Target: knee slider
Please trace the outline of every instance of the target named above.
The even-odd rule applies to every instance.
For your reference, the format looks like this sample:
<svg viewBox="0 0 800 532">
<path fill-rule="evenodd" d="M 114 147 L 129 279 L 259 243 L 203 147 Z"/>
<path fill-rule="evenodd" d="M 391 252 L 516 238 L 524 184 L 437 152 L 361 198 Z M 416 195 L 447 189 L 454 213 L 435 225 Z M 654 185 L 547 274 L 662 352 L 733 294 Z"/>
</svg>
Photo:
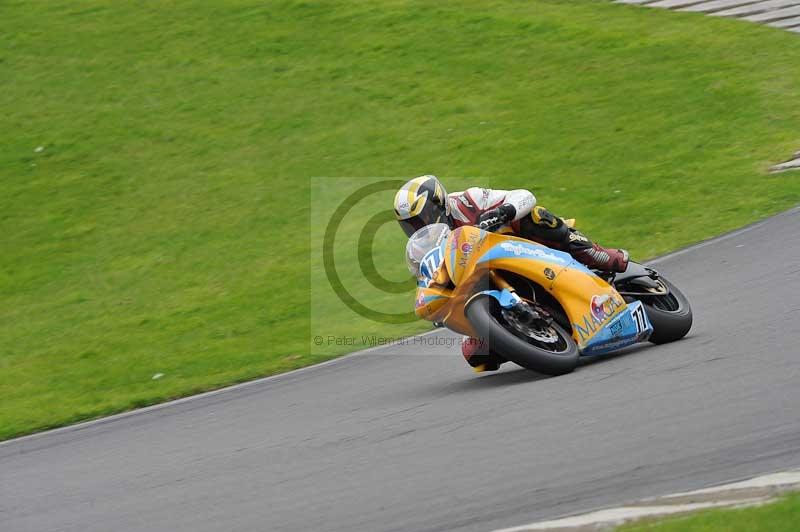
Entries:
<svg viewBox="0 0 800 532">
<path fill-rule="evenodd" d="M 536 224 L 542 226 L 552 229 L 557 229 L 561 222 L 561 219 L 555 216 L 542 206 L 535 206 L 531 212 L 531 216 Z"/>
<path fill-rule="evenodd" d="M 562 219 L 554 215 L 543 207 L 537 206 L 531 211 L 531 220 L 535 223 L 531 230 L 532 234 L 548 241 L 564 245 L 568 244 L 570 231 L 568 226 L 563 223 Z"/>
</svg>

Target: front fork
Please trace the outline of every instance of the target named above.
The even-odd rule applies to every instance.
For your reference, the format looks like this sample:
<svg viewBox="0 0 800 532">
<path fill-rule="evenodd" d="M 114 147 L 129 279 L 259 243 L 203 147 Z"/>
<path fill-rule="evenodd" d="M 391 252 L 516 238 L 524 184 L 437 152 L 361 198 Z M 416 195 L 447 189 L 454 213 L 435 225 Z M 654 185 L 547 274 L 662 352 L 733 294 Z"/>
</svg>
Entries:
<svg viewBox="0 0 800 532">
<path fill-rule="evenodd" d="M 484 290 L 476 293 L 469 299 L 471 300 L 482 295 L 490 296 L 497 300 L 501 307 L 505 309 L 511 309 L 523 303 L 523 300 L 517 294 L 513 286 L 509 283 L 499 274 L 492 269 L 488 273 L 489 280 L 495 289 Z"/>
<path fill-rule="evenodd" d="M 506 290 L 512 293 L 516 293 L 515 288 L 503 278 L 500 274 L 493 270 L 489 270 L 488 276 L 493 286 L 501 290 Z"/>
<path fill-rule="evenodd" d="M 538 319 L 546 318 L 529 302 L 521 298 L 516 292 L 515 288 L 503 278 L 501 274 L 493 270 L 489 270 L 488 275 L 491 284 L 496 288 L 491 290 L 485 290 L 477 293 L 472 297 L 477 297 L 481 295 L 487 295 L 496 299 L 499 304 L 503 309 L 516 312 L 526 321 L 532 321 Z"/>
<path fill-rule="evenodd" d="M 501 313 L 507 319 L 512 316 L 513 321 L 528 327 L 533 326 L 535 322 L 539 322 L 543 321 L 548 327 L 552 322 L 552 318 L 546 310 L 539 308 L 534 301 L 530 301 L 522 298 L 517 294 L 515 288 L 503 278 L 501 274 L 491 269 L 488 274 L 491 283 L 496 289 L 479 292 L 472 297 L 477 297 L 482 294 L 494 297 L 498 302 L 502 309 Z"/>
</svg>

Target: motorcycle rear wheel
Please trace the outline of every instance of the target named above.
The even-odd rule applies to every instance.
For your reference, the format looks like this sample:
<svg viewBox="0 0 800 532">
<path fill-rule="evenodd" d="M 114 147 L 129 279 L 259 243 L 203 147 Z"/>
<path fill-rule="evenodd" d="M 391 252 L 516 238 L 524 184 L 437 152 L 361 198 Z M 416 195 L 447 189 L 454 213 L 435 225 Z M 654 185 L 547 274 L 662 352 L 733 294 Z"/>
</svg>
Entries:
<svg viewBox="0 0 800 532">
<path fill-rule="evenodd" d="M 692 312 L 688 300 L 678 288 L 662 276 L 658 278 L 668 287 L 669 293 L 662 296 L 646 296 L 638 298 L 644 305 L 648 317 L 654 329 L 648 341 L 656 344 L 662 344 L 672 342 L 682 338 L 689 332 L 693 321 Z"/>
<path fill-rule="evenodd" d="M 527 369 L 550 375 L 559 375 L 572 372 L 578 363 L 579 353 L 578 348 L 570 334 L 553 321 L 545 325 L 548 333 L 558 338 L 551 344 L 539 342 L 533 337 L 525 337 L 503 318 L 499 303 L 492 296 L 482 296 L 472 301 L 466 309 L 466 316 L 480 337 L 487 342 L 491 349 L 505 359 L 513 362 Z"/>
</svg>

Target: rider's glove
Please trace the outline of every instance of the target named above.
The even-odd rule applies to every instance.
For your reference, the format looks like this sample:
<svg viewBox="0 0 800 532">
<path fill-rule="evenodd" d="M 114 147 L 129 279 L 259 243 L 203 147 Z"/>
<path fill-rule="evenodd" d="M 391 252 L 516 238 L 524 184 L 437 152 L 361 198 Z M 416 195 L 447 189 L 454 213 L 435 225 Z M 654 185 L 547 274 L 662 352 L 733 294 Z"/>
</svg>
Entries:
<svg viewBox="0 0 800 532">
<path fill-rule="evenodd" d="M 513 220 L 516 215 L 516 208 L 509 202 L 498 207 L 485 212 L 480 217 L 477 225 L 480 229 L 489 230 L 495 229 Z"/>
</svg>

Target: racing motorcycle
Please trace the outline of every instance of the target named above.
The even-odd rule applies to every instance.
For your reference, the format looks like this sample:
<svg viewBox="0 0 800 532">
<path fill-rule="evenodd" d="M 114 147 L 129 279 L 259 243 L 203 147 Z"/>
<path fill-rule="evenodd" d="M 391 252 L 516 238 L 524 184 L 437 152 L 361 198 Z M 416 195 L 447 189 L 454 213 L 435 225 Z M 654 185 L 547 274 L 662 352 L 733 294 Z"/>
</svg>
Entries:
<svg viewBox="0 0 800 532">
<path fill-rule="evenodd" d="M 615 274 L 590 270 L 568 254 L 522 238 L 467 226 L 452 230 L 445 224 L 431 224 L 414 233 L 407 244 L 406 257 L 410 269 L 417 279 L 415 312 L 418 317 L 443 325 L 454 331 L 479 340 L 486 348 L 482 356 L 494 362 L 494 368 L 507 360 L 537 372 L 554 375 L 572 372 L 581 357 L 610 353 L 639 342 L 666 343 L 685 337 L 692 324 L 692 313 L 688 301 L 678 288 L 656 271 L 631 261 L 625 272 Z M 487 365 L 481 364 L 475 368 L 479 371 Z"/>
</svg>

